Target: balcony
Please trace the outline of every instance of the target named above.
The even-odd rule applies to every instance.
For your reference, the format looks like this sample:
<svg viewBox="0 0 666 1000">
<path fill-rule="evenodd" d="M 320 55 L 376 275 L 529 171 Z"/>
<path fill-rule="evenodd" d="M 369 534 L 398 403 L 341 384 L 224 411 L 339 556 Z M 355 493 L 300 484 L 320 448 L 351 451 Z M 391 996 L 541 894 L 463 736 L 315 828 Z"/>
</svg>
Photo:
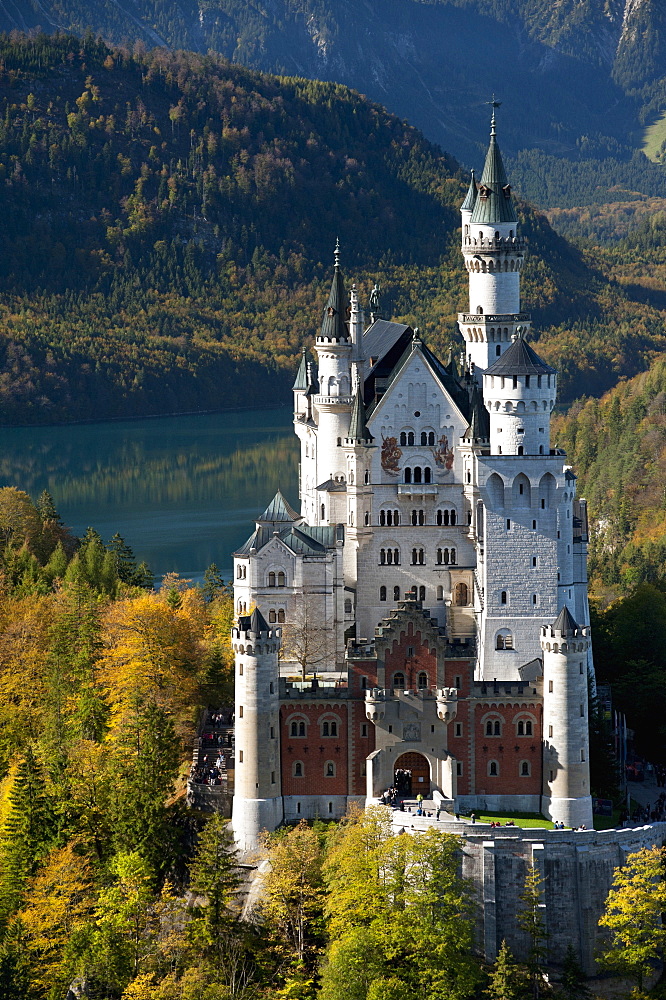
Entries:
<svg viewBox="0 0 666 1000">
<path fill-rule="evenodd" d="M 349 396 L 314 395 L 314 403 L 317 407 L 326 406 L 333 406 L 348 407 L 352 405 L 353 401 L 353 397 Z"/>
<path fill-rule="evenodd" d="M 531 322 L 531 314 L 522 312 L 517 314 L 485 314 L 481 313 L 465 314 L 458 314 L 459 321 L 468 324 L 508 324 L 516 322 L 527 323 Z"/>
<path fill-rule="evenodd" d="M 436 496 L 438 492 L 438 486 L 434 483 L 399 483 L 397 486 L 398 496 L 407 496 L 415 498 L 430 496 Z"/>
</svg>

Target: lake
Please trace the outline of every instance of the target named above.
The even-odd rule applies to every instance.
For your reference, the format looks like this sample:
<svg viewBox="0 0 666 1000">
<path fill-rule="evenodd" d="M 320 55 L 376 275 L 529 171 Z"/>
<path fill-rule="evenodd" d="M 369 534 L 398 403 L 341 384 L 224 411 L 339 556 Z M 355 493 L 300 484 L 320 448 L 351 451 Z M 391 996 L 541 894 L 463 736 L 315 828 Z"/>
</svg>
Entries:
<svg viewBox="0 0 666 1000">
<path fill-rule="evenodd" d="M 107 542 L 117 531 L 133 549 L 138 561 L 145 560 L 158 578 L 171 570 L 199 582 L 206 568 L 214 561 L 226 580 L 232 573 L 231 553 L 252 533 L 253 521 L 280 487 L 293 505 L 297 500 L 298 442 L 293 432 L 291 408 L 274 409 L 37 428 L 3 428 L 0 462 L 0 485 L 12 485 L 29 493 L 35 500 L 45 488 L 52 494 L 62 519 L 79 536 L 92 525 Z"/>
</svg>

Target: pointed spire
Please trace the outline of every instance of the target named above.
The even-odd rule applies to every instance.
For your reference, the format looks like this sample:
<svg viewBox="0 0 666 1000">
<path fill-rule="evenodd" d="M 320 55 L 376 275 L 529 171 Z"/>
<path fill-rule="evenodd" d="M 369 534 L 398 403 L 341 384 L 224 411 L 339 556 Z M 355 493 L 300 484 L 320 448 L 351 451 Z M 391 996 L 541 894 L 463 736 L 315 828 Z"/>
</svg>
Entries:
<svg viewBox="0 0 666 1000">
<path fill-rule="evenodd" d="M 305 391 L 308 386 L 308 371 L 306 349 L 307 348 L 303 347 L 299 367 L 293 387 L 293 391 Z"/>
<path fill-rule="evenodd" d="M 362 442 L 367 442 L 371 440 L 371 435 L 367 427 L 365 408 L 362 396 L 360 384 L 356 387 L 351 414 L 349 431 L 347 439 Z"/>
<path fill-rule="evenodd" d="M 460 211 L 473 211 L 477 196 L 477 188 L 474 169 L 472 168 L 470 184 L 465 198 L 461 206 Z"/>
<path fill-rule="evenodd" d="M 299 516 L 288 503 L 284 497 L 280 489 L 278 489 L 277 493 L 265 511 L 257 519 L 257 523 L 263 523 L 292 522 L 299 520 Z"/>
<path fill-rule="evenodd" d="M 490 139 L 489 146 L 470 224 L 493 225 L 500 223 L 517 223 L 517 218 L 511 192 L 499 147 L 496 140 L 496 126 L 495 109 L 500 106 L 500 102 L 496 102 L 493 94 Z"/>
<path fill-rule="evenodd" d="M 553 631 L 558 631 L 563 634 L 570 633 L 575 633 L 579 627 L 570 612 L 566 604 L 562 609 L 552 627 Z"/>
<path fill-rule="evenodd" d="M 340 249 L 339 240 L 336 240 L 336 244 L 334 256 L 334 273 L 328 300 L 324 310 L 324 315 L 321 329 L 320 338 L 326 340 L 346 340 L 350 337 L 346 321 L 347 315 L 347 300 L 342 273 L 339 266 L 340 260 Z"/>
<path fill-rule="evenodd" d="M 470 400 L 470 423 L 464 434 L 464 438 L 470 440 L 474 443 L 481 444 L 489 442 L 490 432 L 490 427 L 489 414 L 483 402 L 483 396 L 477 382 L 473 382 Z"/>
</svg>

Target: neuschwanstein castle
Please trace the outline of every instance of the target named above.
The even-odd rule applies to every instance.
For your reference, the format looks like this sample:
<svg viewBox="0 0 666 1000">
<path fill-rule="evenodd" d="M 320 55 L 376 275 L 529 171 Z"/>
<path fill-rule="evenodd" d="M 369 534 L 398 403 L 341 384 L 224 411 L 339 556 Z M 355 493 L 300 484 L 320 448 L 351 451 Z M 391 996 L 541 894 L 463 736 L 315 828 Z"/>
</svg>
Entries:
<svg viewBox="0 0 666 1000">
<path fill-rule="evenodd" d="M 368 327 L 354 285 L 346 288 L 337 251 L 332 283 L 311 363 L 304 352 L 294 386 L 294 424 L 301 446 L 298 512 L 278 493 L 258 520 L 254 532 L 235 556 L 236 763 L 233 826 L 240 847 L 254 848 L 260 831 L 300 817 L 340 818 L 352 800 L 364 804 L 394 784 L 397 770 L 413 796 L 420 792 L 451 810 L 532 811 L 571 825 L 592 824 L 588 755 L 588 673 L 592 670 L 587 593 L 587 522 L 585 501 L 576 499 L 576 480 L 563 452 L 550 446 L 550 415 L 556 400 L 557 374 L 527 342 L 531 317 L 521 309 L 520 281 L 526 250 L 497 141 L 494 114 L 482 181 L 472 181 L 462 207 L 462 254 L 469 277 L 469 311 L 457 317 L 465 345 L 464 363 L 442 363 L 410 327 L 381 318 L 374 294 Z"/>
</svg>

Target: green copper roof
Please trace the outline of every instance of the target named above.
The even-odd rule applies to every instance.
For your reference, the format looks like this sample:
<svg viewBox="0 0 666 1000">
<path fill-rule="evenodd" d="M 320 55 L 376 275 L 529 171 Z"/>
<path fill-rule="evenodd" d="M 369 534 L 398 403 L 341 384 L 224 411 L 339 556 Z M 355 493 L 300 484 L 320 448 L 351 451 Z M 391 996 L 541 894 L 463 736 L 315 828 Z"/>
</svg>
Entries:
<svg viewBox="0 0 666 1000">
<path fill-rule="evenodd" d="M 256 521 L 259 522 L 267 522 L 271 523 L 282 522 L 293 522 L 299 519 L 299 516 L 293 509 L 285 499 L 280 490 L 278 489 L 277 493 L 267 508 Z"/>
<path fill-rule="evenodd" d="M 477 196 L 477 190 L 474 170 L 472 170 L 470 184 L 465 198 L 461 206 L 461 211 L 472 211 L 476 202 Z"/>
<path fill-rule="evenodd" d="M 499 147 L 496 140 L 495 117 L 493 112 L 491 124 L 490 142 L 470 224 L 495 225 L 499 223 L 517 223 L 517 218 L 510 189 Z"/>
<path fill-rule="evenodd" d="M 320 337 L 330 340 L 345 340 L 349 338 L 349 333 L 347 323 L 347 308 L 348 304 L 342 275 L 339 265 L 339 243 L 337 243 L 335 253 L 335 268 L 329 297 L 325 307 Z"/>
<path fill-rule="evenodd" d="M 348 440 L 369 441 L 371 437 L 366 424 L 366 415 L 360 387 L 356 391 L 354 398 L 351 415 Z"/>
<path fill-rule="evenodd" d="M 293 387 L 293 391 L 302 391 L 306 390 L 308 386 L 307 371 L 306 348 L 303 346 L 300 364 Z"/>
</svg>

